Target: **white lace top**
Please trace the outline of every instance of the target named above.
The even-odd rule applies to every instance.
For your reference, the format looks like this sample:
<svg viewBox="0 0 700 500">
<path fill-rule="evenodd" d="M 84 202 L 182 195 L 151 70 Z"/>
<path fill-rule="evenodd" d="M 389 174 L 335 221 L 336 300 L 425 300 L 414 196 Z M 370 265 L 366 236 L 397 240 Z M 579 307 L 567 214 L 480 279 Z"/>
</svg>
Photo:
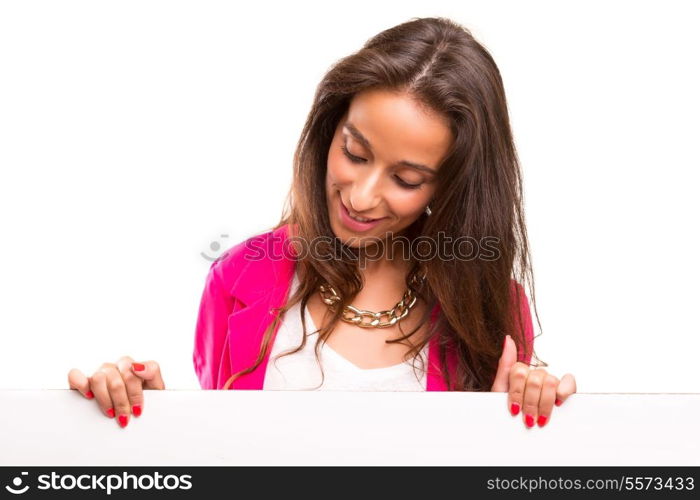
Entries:
<svg viewBox="0 0 700 500">
<path fill-rule="evenodd" d="M 275 359 L 280 354 L 299 346 L 302 339 L 302 326 L 300 316 L 300 303 L 296 303 L 285 315 L 275 337 L 264 380 L 264 390 L 330 390 L 353 391 L 425 391 L 427 379 L 420 360 L 411 360 L 387 367 L 368 369 L 361 369 L 324 343 L 319 349 L 319 357 L 322 364 L 324 377 L 322 386 L 321 369 L 314 354 L 314 347 L 318 337 L 317 329 L 307 307 L 304 312 L 307 329 L 307 342 L 301 351 Z M 426 344 L 420 354 L 427 366 L 428 344 Z M 290 297 L 299 285 L 298 277 L 295 272 Z"/>
</svg>

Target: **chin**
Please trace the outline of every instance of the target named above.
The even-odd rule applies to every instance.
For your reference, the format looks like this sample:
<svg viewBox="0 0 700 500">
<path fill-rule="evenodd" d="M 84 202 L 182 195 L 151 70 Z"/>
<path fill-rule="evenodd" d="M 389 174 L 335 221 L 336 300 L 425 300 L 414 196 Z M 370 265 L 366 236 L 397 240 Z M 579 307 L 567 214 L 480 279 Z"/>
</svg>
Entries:
<svg viewBox="0 0 700 500">
<path fill-rule="evenodd" d="M 361 234 L 355 233 L 344 228 L 341 223 L 337 222 L 332 225 L 335 234 L 343 243 L 345 245 L 352 248 L 367 248 L 377 244 L 380 241 L 387 241 L 389 233 L 393 233 L 394 237 L 398 236 L 394 228 L 381 229 L 374 233 L 365 233 Z M 336 224 L 339 226 L 334 226 Z"/>
</svg>

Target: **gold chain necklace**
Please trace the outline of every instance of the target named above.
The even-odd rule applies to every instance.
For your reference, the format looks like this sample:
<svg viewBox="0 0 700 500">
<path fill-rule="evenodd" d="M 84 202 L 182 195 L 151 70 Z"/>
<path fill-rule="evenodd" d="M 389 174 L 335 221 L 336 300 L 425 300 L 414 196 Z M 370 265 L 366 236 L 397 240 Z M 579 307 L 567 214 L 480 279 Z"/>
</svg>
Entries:
<svg viewBox="0 0 700 500">
<path fill-rule="evenodd" d="M 346 305 L 340 319 L 346 322 L 364 328 L 385 328 L 393 326 L 407 315 L 409 310 L 413 307 L 417 299 L 410 286 L 401 299 L 392 309 L 376 312 L 359 309 L 351 305 Z M 326 283 L 319 286 L 322 301 L 329 306 L 329 308 L 334 310 L 336 305 L 341 299 L 333 287 Z M 421 277 L 414 275 L 410 282 L 415 284 L 419 287 L 424 281 L 426 276 L 425 274 Z M 388 321 L 382 321 L 382 317 L 388 318 Z M 362 321 L 365 318 L 369 318 L 369 322 Z"/>
</svg>

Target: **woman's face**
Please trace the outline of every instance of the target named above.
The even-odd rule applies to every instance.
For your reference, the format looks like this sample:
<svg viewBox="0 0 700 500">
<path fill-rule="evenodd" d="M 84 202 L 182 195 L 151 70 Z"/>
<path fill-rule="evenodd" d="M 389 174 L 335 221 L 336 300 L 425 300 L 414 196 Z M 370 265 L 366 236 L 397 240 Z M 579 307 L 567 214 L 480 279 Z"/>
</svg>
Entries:
<svg viewBox="0 0 700 500">
<path fill-rule="evenodd" d="M 330 221 L 334 234 L 346 244 L 355 247 L 361 246 L 362 240 L 382 238 L 389 232 L 398 235 L 421 215 L 429 203 L 436 188 L 436 174 L 438 167 L 451 145 L 452 137 L 447 120 L 423 109 L 406 95 L 384 90 L 369 90 L 356 95 L 338 124 L 329 151 L 327 164 L 326 191 Z M 368 224 L 359 224 L 350 220 L 345 208 L 353 215 L 378 221 Z"/>
</svg>

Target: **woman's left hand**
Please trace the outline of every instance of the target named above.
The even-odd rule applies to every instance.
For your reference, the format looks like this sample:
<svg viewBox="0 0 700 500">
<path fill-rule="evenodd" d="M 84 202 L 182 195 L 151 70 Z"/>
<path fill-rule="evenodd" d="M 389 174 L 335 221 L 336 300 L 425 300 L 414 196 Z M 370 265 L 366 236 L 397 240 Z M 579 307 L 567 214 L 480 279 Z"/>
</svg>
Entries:
<svg viewBox="0 0 700 500">
<path fill-rule="evenodd" d="M 522 407 L 524 424 L 529 428 L 533 427 L 535 422 L 541 427 L 549 421 L 554 405 L 560 406 L 570 395 L 576 392 L 576 384 L 574 376 L 568 373 L 563 376 L 561 380 L 541 368 L 531 369 L 529 365 L 517 361 L 517 347 L 511 337 L 507 336 L 491 392 L 508 392 L 508 407 L 513 416 L 517 415 Z"/>
</svg>

